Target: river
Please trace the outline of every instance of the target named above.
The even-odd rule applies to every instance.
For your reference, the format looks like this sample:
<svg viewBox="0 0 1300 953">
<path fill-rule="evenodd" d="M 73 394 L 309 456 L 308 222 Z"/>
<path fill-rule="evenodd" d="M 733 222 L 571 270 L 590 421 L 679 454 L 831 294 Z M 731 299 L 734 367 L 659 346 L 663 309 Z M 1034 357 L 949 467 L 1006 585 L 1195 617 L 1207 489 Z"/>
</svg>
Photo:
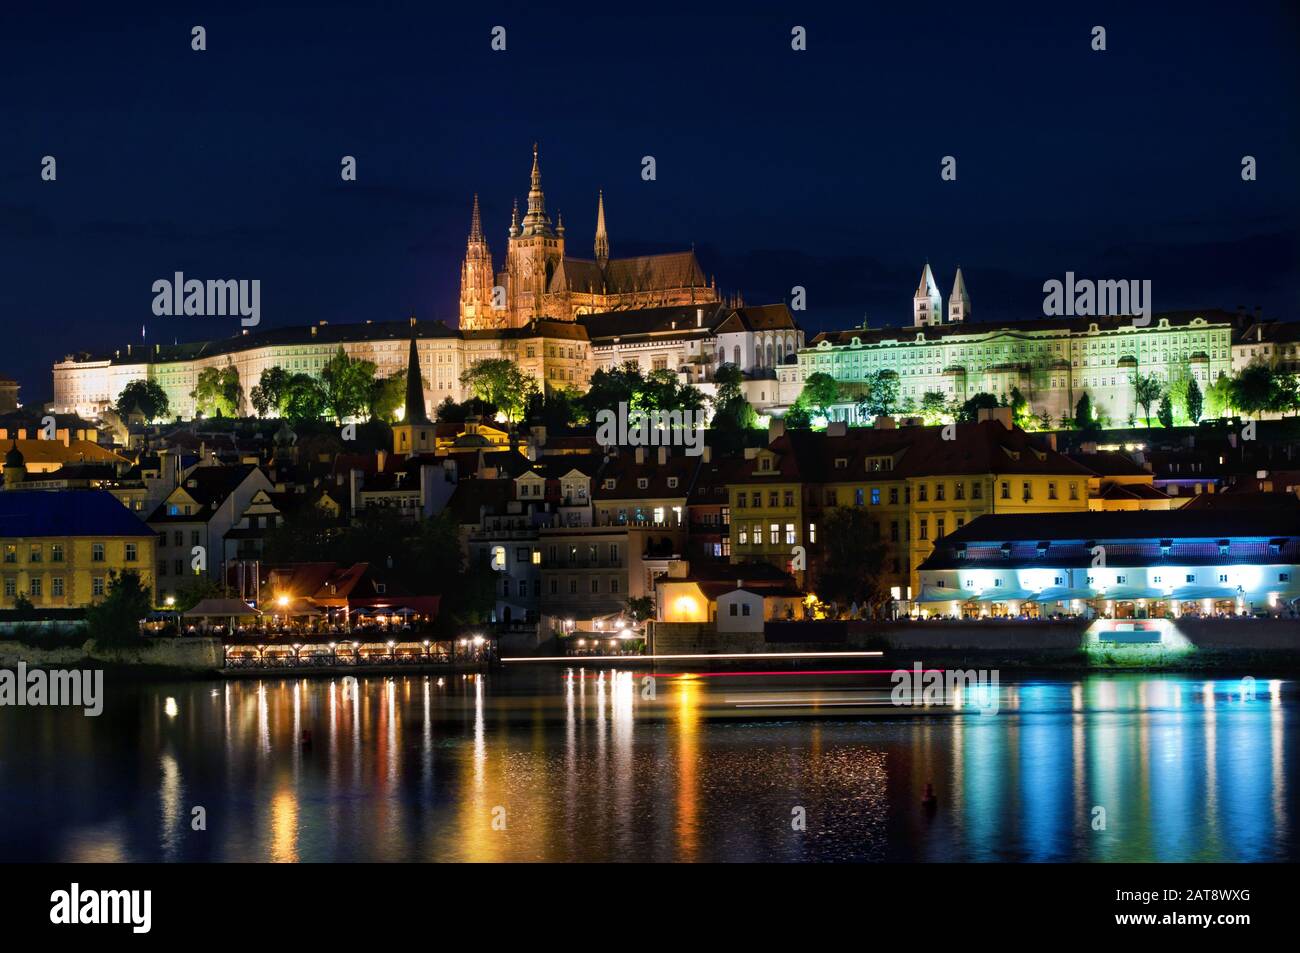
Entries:
<svg viewBox="0 0 1300 953">
<path fill-rule="evenodd" d="M 996 714 L 966 708 L 890 706 L 887 673 L 646 672 L 544 665 L 479 675 L 108 683 L 102 715 L 61 708 L 0 708 L 0 859 L 54 861 L 1257 861 L 1296 860 L 1300 746 L 1296 682 L 1145 674 L 1003 679 Z"/>
</svg>

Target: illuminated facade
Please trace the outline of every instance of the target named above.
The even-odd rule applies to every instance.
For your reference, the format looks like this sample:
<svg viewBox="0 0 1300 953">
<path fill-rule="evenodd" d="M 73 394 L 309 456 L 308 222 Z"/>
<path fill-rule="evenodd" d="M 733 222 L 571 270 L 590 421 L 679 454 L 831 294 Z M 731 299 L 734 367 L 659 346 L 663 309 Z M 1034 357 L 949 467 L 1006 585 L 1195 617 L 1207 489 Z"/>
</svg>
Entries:
<svg viewBox="0 0 1300 953">
<path fill-rule="evenodd" d="M 1050 318 L 1006 324 L 972 323 L 970 298 L 959 270 L 945 322 L 942 301 L 927 264 L 913 302 L 913 328 L 854 329 L 820 334 L 798 352 L 797 364 L 779 369 L 781 403 L 792 403 L 812 373 L 827 373 L 845 386 L 847 401 L 835 407 L 834 418 L 863 424 L 857 405 L 862 384 L 879 371 L 898 376 L 900 413 L 916 412 L 925 393 L 934 392 L 959 403 L 983 392 L 1010 400 L 1013 387 L 1025 397 L 1032 412 L 1055 425 L 1074 414 L 1078 400 L 1087 392 L 1095 411 L 1117 426 L 1147 412 L 1135 402 L 1134 376 L 1153 375 L 1167 385 L 1186 375 L 1196 380 L 1203 394 L 1219 377 L 1234 371 L 1234 314 L 1218 311 L 1154 314 L 1146 326 L 1135 325 L 1133 317 Z"/>
<path fill-rule="evenodd" d="M 945 538 L 919 567 L 921 607 L 927 612 L 954 616 L 1096 614 L 1120 618 L 1228 615 L 1262 612 L 1282 614 L 1292 611 L 1300 597 L 1300 527 L 1294 511 L 1186 510 L 984 517 Z"/>
<path fill-rule="evenodd" d="M 37 608 L 82 608 L 100 601 L 107 593 L 113 574 L 134 571 L 153 595 L 156 534 L 109 493 L 102 490 L 0 492 L 0 607 L 11 609 L 21 594 Z"/>
<path fill-rule="evenodd" d="M 598 195 L 592 259 L 571 258 L 567 253 L 562 215 L 554 224 L 546 208 L 538 154 L 535 146 L 526 213 L 520 220 L 517 202 L 511 217 L 504 268 L 496 272 L 489 246 L 483 232 L 478 200 L 475 195 L 465 258 L 461 270 L 460 329 L 481 331 L 522 327 L 534 320 L 574 321 L 581 314 L 667 306 L 717 302 L 717 289 L 706 281 L 693 251 L 619 259 L 611 258 L 602 193 Z"/>
<path fill-rule="evenodd" d="M 854 429 L 835 424 L 825 433 L 787 432 L 754 453 L 743 470 L 729 482 L 730 558 L 733 563 L 761 560 L 791 571 L 801 584 L 814 585 L 824 537 L 818 537 L 819 527 L 829 512 L 842 507 L 861 508 L 869 514 L 871 539 L 887 547 L 882 582 L 901 601 L 920 586 L 915 570 L 929 555 L 937 541 L 984 514 L 1088 512 L 1090 470 L 996 419 L 978 423 L 956 425 L 952 440 L 944 440 L 940 428 Z M 808 577 L 792 563 L 796 545 L 806 550 Z"/>
</svg>

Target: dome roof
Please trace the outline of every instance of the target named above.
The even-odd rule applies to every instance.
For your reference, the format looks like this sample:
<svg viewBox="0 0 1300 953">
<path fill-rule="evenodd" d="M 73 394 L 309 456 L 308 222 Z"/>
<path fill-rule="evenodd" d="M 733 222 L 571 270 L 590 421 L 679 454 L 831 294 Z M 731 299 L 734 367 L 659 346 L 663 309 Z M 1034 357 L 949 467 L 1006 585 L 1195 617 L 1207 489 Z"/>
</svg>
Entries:
<svg viewBox="0 0 1300 953">
<path fill-rule="evenodd" d="M 15 437 L 10 450 L 6 453 L 4 467 L 7 468 L 16 468 L 25 467 L 25 461 L 23 455 L 17 446 L 17 441 Z"/>
</svg>

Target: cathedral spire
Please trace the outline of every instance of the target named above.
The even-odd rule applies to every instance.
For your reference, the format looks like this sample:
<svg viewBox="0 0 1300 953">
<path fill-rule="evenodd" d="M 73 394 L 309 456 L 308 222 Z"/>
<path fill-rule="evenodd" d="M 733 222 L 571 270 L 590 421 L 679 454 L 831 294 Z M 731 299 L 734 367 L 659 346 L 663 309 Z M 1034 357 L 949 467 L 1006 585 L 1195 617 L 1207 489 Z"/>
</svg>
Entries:
<svg viewBox="0 0 1300 953">
<path fill-rule="evenodd" d="M 598 189 L 598 204 L 595 243 L 595 258 L 599 267 L 604 269 L 609 257 L 609 244 L 606 230 L 605 213 L 603 202 L 603 191 Z"/>
<path fill-rule="evenodd" d="M 517 237 L 520 232 L 518 201 L 516 196 L 513 203 L 511 226 L 510 225 L 509 234 L 511 238 Z"/>
<path fill-rule="evenodd" d="M 404 424 L 430 424 L 426 410 L 422 378 L 416 342 L 418 333 L 412 318 L 412 329 L 409 350 L 406 386 L 406 396 Z"/>
<path fill-rule="evenodd" d="M 538 145 L 534 142 L 533 161 L 528 198 L 528 209 L 523 221 L 523 234 L 533 234 L 552 235 L 551 222 L 546 212 L 539 165 Z"/>
<path fill-rule="evenodd" d="M 474 242 L 483 241 L 478 193 L 475 193 L 473 199 L 471 226 L 469 241 Z"/>
</svg>

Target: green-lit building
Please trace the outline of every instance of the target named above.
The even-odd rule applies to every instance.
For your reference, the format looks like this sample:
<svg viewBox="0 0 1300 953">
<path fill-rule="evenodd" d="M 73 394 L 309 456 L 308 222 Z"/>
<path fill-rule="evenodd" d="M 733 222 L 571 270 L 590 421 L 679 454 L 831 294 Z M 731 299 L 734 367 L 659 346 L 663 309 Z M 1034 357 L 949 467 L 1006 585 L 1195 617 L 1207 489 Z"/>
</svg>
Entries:
<svg viewBox="0 0 1300 953">
<path fill-rule="evenodd" d="M 1096 413 L 1119 425 L 1146 412 L 1136 404 L 1134 380 L 1137 375 L 1155 375 L 1166 387 L 1189 375 L 1203 392 L 1221 375 L 1231 375 L 1234 314 L 1224 311 L 1156 313 L 1142 326 L 1133 316 L 1049 318 L 1004 324 L 970 322 L 970 301 L 959 270 L 945 322 L 942 301 L 927 265 L 914 300 L 914 326 L 901 328 L 857 329 L 819 334 L 797 353 L 797 363 L 779 368 L 782 400 L 788 403 L 802 390 L 804 380 L 817 371 L 841 381 L 844 401 L 834 408 L 834 418 L 859 423 L 857 404 L 871 375 L 882 370 L 897 374 L 902 412 L 917 406 L 928 391 L 961 402 L 983 391 L 1010 400 L 1012 388 L 1020 390 L 1035 414 L 1049 416 L 1053 424 L 1072 414 L 1081 395 L 1088 393 Z"/>
</svg>

